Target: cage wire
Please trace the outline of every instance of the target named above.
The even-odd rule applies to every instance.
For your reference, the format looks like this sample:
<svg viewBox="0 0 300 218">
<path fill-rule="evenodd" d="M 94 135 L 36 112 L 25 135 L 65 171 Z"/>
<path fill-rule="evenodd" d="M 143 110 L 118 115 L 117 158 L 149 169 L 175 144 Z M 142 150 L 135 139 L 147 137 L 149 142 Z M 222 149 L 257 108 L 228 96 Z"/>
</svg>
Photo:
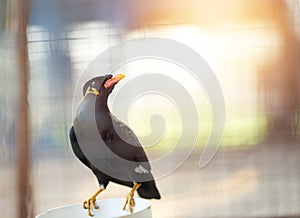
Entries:
<svg viewBox="0 0 300 218">
<path fill-rule="evenodd" d="M 149 13 L 146 8 L 141 9 L 129 3 L 130 7 L 120 9 L 115 1 L 109 3 L 89 1 L 85 2 L 81 1 L 62 3 L 47 3 L 43 1 L 32 1 L 31 22 L 27 29 L 30 67 L 30 84 L 29 97 L 31 124 L 33 192 L 36 214 L 54 207 L 84 201 L 98 186 L 93 174 L 81 164 L 72 153 L 68 138 L 68 131 L 72 124 L 72 101 L 77 82 L 89 63 L 103 51 L 124 40 L 148 37 L 158 37 L 169 38 L 185 44 L 201 54 L 213 69 L 221 85 L 226 103 L 226 124 L 221 148 L 213 160 L 207 167 L 199 169 L 197 164 L 211 127 L 210 110 L 207 102 L 199 99 L 199 107 L 204 108 L 199 113 L 203 124 L 197 147 L 193 153 L 183 165 L 171 174 L 157 181 L 163 200 L 153 202 L 153 217 L 160 217 L 291 217 L 300 215 L 300 180 L 298 166 L 300 161 L 298 140 L 299 130 L 299 65 L 297 61 L 299 55 L 299 28 L 299 1 L 288 1 L 289 9 L 282 8 L 281 15 L 275 14 L 271 21 L 260 12 L 261 20 L 254 17 L 244 22 L 234 20 L 225 24 L 205 26 L 172 18 L 152 21 L 158 12 L 160 3 L 154 7 L 148 2 Z M 0 217 L 12 217 L 16 216 L 15 195 L 15 131 L 17 122 L 15 118 L 17 97 L 15 83 L 17 82 L 14 43 L 12 38 L 1 35 L 0 81 L 2 89 L 0 98 L 1 140 L 0 152 L 1 180 L 4 184 L 0 188 L 1 200 Z M 173 67 L 161 62 L 143 60 L 139 63 L 133 62 L 120 67 L 118 70 L 133 76 L 137 75 L 136 69 L 151 72 L 172 71 Z M 100 198 L 121 197 L 127 195 L 128 189 L 111 183 L 105 192 L 101 193 Z M 36 9 L 47 10 L 54 12 L 53 20 L 38 13 Z M 279 18 L 283 14 L 292 16 L 293 20 L 283 21 Z M 112 53 L 108 61 L 113 66 L 117 61 Z M 112 12 L 106 17 L 93 10 L 100 7 L 102 13 Z M 65 3 L 69 8 L 62 17 L 62 10 Z M 159 153 L 165 145 L 157 146 L 155 152 Z M 125 10 L 133 10 L 137 17 L 132 16 Z M 98 15 L 89 19 L 87 12 Z M 271 12 L 264 7 L 266 16 Z M 289 134 L 288 128 L 292 128 L 292 135 Z M 275 2 L 269 7 L 276 7 Z M 135 129 L 138 133 L 144 130 Z M 78 9 L 84 4 L 82 11 Z M 202 93 L 195 91 L 193 95 Z"/>
<path fill-rule="evenodd" d="M 0 135 L 1 139 L 0 146 L 0 178 L 4 181 L 0 191 L 1 195 L 0 202 L 1 208 L 0 217 L 11 217 L 16 216 L 16 211 L 8 209 L 11 207 L 16 209 L 16 193 L 15 189 L 16 183 L 15 179 L 16 173 L 16 140 L 15 138 L 17 121 L 16 117 L 17 111 L 17 94 L 18 88 L 17 71 L 16 67 L 17 63 L 15 58 L 16 54 L 14 36 L 7 33 L 1 33 L 0 51 L 1 55 L 0 68 L 1 100 L 0 107 L 1 131 Z"/>
</svg>

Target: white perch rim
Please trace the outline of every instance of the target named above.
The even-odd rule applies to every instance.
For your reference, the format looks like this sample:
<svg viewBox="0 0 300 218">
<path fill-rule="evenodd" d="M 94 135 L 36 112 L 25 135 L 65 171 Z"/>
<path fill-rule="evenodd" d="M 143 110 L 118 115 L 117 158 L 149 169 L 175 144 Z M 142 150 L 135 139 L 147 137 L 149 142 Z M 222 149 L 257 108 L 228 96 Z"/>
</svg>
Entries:
<svg viewBox="0 0 300 218">
<path fill-rule="evenodd" d="M 135 206 L 131 214 L 129 210 L 127 204 L 126 210 L 122 210 L 124 204 L 126 200 L 125 198 L 116 198 L 102 199 L 95 202 L 99 207 L 99 209 L 93 209 L 91 210 L 94 215 L 93 218 L 99 218 L 97 217 L 106 218 L 110 218 L 114 217 L 127 218 L 135 217 L 148 218 L 152 218 L 151 206 L 151 202 L 145 199 L 136 197 L 135 200 Z M 87 210 L 82 208 L 82 203 L 78 203 L 76 204 L 72 204 L 54 208 L 46 211 L 36 216 L 36 218 L 62 218 L 66 217 L 79 218 L 92 218 L 87 214 Z"/>
</svg>

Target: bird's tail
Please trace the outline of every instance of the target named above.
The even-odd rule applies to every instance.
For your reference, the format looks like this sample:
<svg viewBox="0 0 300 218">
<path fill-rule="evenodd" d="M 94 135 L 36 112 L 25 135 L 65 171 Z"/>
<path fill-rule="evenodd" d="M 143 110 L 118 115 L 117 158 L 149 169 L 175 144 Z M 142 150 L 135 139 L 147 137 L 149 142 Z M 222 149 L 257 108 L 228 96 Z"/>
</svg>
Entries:
<svg viewBox="0 0 300 218">
<path fill-rule="evenodd" d="M 152 198 L 156 199 L 160 199 L 161 197 L 159 192 L 156 186 L 155 181 L 148 181 L 146 182 L 142 182 L 140 187 L 137 190 L 138 193 L 140 197 L 147 199 L 152 199 Z"/>
</svg>

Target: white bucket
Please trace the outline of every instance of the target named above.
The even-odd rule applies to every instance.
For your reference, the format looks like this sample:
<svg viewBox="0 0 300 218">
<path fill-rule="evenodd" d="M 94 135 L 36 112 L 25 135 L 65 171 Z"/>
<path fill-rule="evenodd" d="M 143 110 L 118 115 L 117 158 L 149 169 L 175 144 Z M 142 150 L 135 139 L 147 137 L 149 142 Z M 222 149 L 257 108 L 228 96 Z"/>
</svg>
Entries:
<svg viewBox="0 0 300 218">
<path fill-rule="evenodd" d="M 152 216 L 151 206 L 151 202 L 147 200 L 140 198 L 135 198 L 135 205 L 134 209 L 132 213 L 130 213 L 128 207 L 124 212 L 122 209 L 125 202 L 125 198 L 113 198 L 111 199 L 106 199 L 97 201 L 97 205 L 99 206 L 99 209 L 93 209 L 92 212 L 94 214 L 93 218 L 109 218 L 113 217 L 132 218 L 151 218 Z M 74 204 L 72 205 L 68 205 L 52 209 L 45 212 L 35 217 L 37 218 L 92 218 L 87 214 L 87 210 L 82 208 L 82 204 Z"/>
</svg>

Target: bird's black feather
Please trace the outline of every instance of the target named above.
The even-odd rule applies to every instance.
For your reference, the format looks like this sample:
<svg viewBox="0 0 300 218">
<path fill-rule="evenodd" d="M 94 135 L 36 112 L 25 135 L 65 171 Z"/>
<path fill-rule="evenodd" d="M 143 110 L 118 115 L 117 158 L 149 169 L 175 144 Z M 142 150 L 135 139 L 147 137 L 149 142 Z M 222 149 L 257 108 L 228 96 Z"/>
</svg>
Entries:
<svg viewBox="0 0 300 218">
<path fill-rule="evenodd" d="M 86 166 L 89 168 L 91 168 L 91 164 L 90 163 L 81 150 L 77 140 L 76 135 L 74 129 L 74 127 L 72 126 L 69 132 L 69 136 L 71 144 L 72 149 L 77 158 Z"/>
</svg>

